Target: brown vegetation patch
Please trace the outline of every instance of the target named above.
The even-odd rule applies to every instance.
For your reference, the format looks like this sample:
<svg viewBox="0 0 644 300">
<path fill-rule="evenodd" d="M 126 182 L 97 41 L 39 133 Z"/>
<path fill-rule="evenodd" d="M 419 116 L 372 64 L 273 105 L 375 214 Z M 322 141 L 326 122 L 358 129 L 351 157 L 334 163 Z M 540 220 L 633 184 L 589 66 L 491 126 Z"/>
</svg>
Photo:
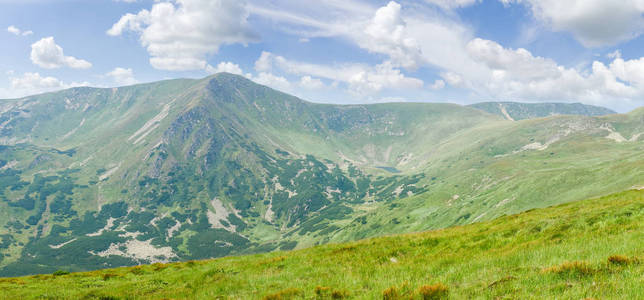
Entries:
<svg viewBox="0 0 644 300">
<path fill-rule="evenodd" d="M 382 294 L 383 296 L 383 300 L 395 300 L 400 298 L 400 296 L 397 288 L 395 287 L 392 287 L 385 289 Z"/>
<path fill-rule="evenodd" d="M 554 266 L 543 269 L 543 273 L 553 273 L 563 275 L 585 276 L 594 273 L 595 271 L 588 263 L 584 262 L 576 261 L 571 262 L 565 262 L 559 265 Z"/>
<path fill-rule="evenodd" d="M 349 296 L 349 292 L 339 290 L 335 290 L 329 287 L 325 287 L 317 286 L 315 289 L 316 299 L 344 299 L 348 297 Z"/>
<path fill-rule="evenodd" d="M 267 300 L 279 300 L 290 299 L 294 299 L 302 294 L 302 290 L 295 288 L 290 288 L 271 294 L 267 295 L 262 299 Z"/>
<path fill-rule="evenodd" d="M 5 284 L 3 283 L 11 284 L 15 284 L 24 285 L 25 283 L 22 279 L 16 278 L 0 278 L 0 284 Z"/>
<path fill-rule="evenodd" d="M 129 272 L 135 275 L 140 275 L 144 273 L 144 270 L 142 266 L 137 266 L 130 268 Z"/>
<path fill-rule="evenodd" d="M 426 300 L 443 299 L 447 299 L 449 291 L 447 286 L 441 283 L 430 285 L 425 285 L 420 287 L 418 293 L 422 299 Z"/>
<path fill-rule="evenodd" d="M 639 259 L 634 257 L 631 258 L 626 256 L 620 255 L 612 255 L 607 259 L 609 264 L 616 265 L 621 265 L 623 266 L 631 264 L 637 264 L 639 263 Z"/>
</svg>

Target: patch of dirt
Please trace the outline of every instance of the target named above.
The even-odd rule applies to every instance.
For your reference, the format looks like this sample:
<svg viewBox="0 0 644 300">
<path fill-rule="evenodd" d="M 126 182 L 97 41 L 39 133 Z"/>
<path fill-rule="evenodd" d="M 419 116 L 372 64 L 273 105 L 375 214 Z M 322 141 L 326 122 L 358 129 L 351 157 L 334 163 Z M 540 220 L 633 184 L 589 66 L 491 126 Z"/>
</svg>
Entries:
<svg viewBox="0 0 644 300">
<path fill-rule="evenodd" d="M 77 240 L 77 238 L 73 238 L 73 239 L 63 243 L 56 245 L 49 245 L 49 247 L 53 249 L 57 249 L 61 248 L 66 245 L 71 243 Z"/>
<path fill-rule="evenodd" d="M 159 113 L 154 117 L 146 122 L 143 126 L 128 138 L 128 142 L 134 140 L 133 144 L 139 144 L 143 139 L 157 128 L 160 124 L 160 122 L 168 116 L 171 105 L 175 100 L 174 100 L 164 105 L 160 113 Z"/>
<path fill-rule="evenodd" d="M 131 239 L 123 243 L 112 243 L 107 250 L 96 253 L 89 253 L 102 257 L 107 257 L 111 255 L 115 255 L 129 258 L 141 261 L 145 261 L 151 263 L 159 263 L 157 262 L 165 263 L 177 257 L 171 247 L 163 247 L 157 248 L 151 244 L 151 240 L 141 241 L 135 239 Z M 123 251 L 122 248 L 126 248 Z"/>
<path fill-rule="evenodd" d="M 228 216 L 231 212 L 225 207 L 223 202 L 219 198 L 215 197 L 211 202 L 212 207 L 214 208 L 215 212 L 209 210 L 207 213 L 208 220 L 212 228 L 221 228 L 225 229 L 229 231 L 236 231 L 236 226 L 229 223 L 228 222 L 229 226 L 224 226 L 221 221 L 226 220 Z"/>
</svg>

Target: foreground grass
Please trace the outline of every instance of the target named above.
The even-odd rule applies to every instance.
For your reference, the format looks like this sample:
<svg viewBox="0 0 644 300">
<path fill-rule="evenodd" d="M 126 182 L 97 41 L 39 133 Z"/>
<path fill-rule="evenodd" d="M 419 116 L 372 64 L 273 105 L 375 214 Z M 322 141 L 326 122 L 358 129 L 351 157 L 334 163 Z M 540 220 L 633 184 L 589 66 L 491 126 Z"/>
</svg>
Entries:
<svg viewBox="0 0 644 300">
<path fill-rule="evenodd" d="M 69 274 L 64 273 L 17 278 L 0 278 L 0 298 L 50 298 L 94 299 L 185 298 L 202 299 L 225 298 L 256 299 L 286 299 L 297 298 L 318 299 L 349 298 L 368 299 L 383 298 L 388 299 L 483 298 L 534 299 L 551 298 L 568 299 L 597 298 L 644 299 L 644 191 L 628 191 L 596 199 L 581 201 L 500 218 L 493 221 L 429 232 L 370 239 L 352 243 L 321 246 L 303 250 L 171 264 L 161 264 Z"/>
</svg>

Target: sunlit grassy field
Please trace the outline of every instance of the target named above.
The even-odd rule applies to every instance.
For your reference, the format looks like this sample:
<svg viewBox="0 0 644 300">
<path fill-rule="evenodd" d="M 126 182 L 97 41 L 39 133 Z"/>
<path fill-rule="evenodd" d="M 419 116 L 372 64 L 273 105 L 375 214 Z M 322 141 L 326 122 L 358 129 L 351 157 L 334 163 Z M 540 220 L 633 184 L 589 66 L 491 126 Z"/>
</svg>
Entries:
<svg viewBox="0 0 644 300">
<path fill-rule="evenodd" d="M 344 298 L 367 299 L 429 299 L 446 297 L 456 299 L 470 298 L 531 299 L 555 298 L 562 299 L 644 299 L 644 191 L 633 190 L 598 198 L 530 211 L 486 222 L 428 232 L 384 237 L 343 244 L 332 244 L 295 251 L 169 264 L 160 264 L 68 274 L 62 271 L 49 275 L 0 279 L 0 298 L 79 299 L 102 299 L 181 298 L 204 299 L 222 298 L 243 299 L 321 299 Z"/>
</svg>

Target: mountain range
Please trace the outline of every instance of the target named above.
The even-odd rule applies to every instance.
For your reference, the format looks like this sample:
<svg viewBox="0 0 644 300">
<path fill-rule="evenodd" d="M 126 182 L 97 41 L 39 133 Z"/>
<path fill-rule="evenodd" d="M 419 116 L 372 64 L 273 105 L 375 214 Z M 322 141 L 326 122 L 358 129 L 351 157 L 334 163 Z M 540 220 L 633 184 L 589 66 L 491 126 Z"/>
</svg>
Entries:
<svg viewBox="0 0 644 300">
<path fill-rule="evenodd" d="M 583 104 L 528 104 L 501 102 L 464 106 L 440 103 L 393 103 L 362 105 L 332 105 L 311 103 L 231 74 L 221 73 L 200 80 L 178 79 L 111 89 L 79 88 L 0 102 L 0 277 L 53 272 L 57 270 L 79 271 L 160 262 L 181 261 L 300 248 L 399 233 L 422 231 L 491 220 L 502 216 L 644 186 L 644 109 L 623 114 Z"/>
</svg>

